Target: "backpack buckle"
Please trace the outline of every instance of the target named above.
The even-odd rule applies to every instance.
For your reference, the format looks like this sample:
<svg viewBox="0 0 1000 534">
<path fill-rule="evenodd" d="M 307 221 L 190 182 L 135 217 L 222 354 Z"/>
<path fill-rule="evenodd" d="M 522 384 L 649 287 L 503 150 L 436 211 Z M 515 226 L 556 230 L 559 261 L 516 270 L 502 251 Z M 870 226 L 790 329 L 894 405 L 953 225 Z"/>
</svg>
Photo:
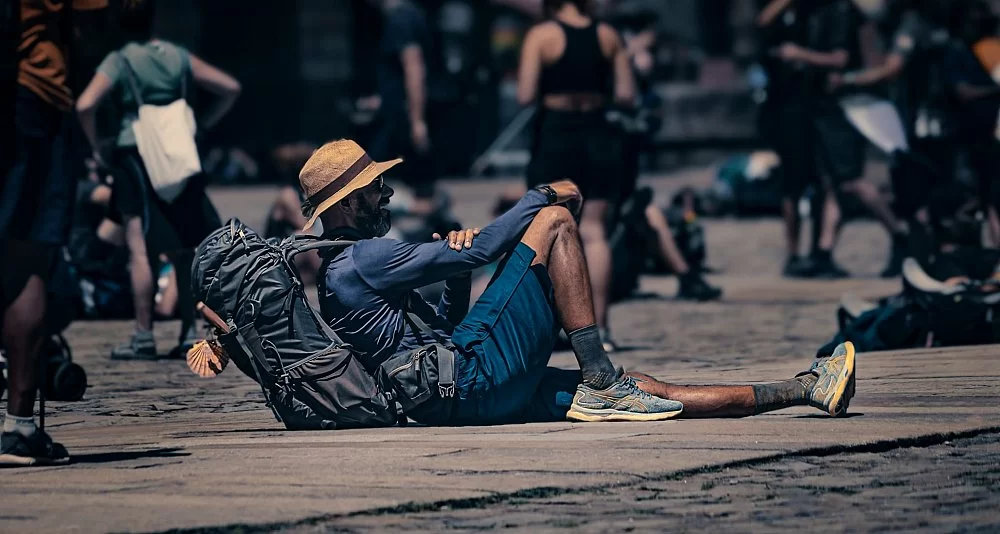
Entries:
<svg viewBox="0 0 1000 534">
<path fill-rule="evenodd" d="M 438 388 L 439 395 L 443 398 L 450 398 L 455 396 L 456 390 L 454 382 L 447 384 L 439 383 Z"/>
</svg>

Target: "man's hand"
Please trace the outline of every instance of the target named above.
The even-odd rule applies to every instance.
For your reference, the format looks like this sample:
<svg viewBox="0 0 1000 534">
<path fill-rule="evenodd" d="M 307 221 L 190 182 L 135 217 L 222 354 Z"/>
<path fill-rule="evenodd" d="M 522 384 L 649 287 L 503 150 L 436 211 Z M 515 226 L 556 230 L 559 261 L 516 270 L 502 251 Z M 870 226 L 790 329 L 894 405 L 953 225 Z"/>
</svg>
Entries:
<svg viewBox="0 0 1000 534">
<path fill-rule="evenodd" d="M 555 204 L 560 205 L 565 205 L 573 214 L 577 214 L 582 206 L 584 200 L 578 186 L 570 180 L 563 180 L 548 185 L 557 193 L 557 199 Z"/>
<path fill-rule="evenodd" d="M 460 251 L 464 248 L 471 248 L 473 243 L 474 237 L 480 234 L 480 228 L 474 228 L 472 229 L 468 229 L 449 232 L 447 236 L 448 245 L 452 250 Z M 431 237 L 435 240 L 441 240 L 442 236 L 438 233 L 434 233 Z"/>
<path fill-rule="evenodd" d="M 422 121 L 414 121 L 411 126 L 411 139 L 416 152 L 425 153 L 430 150 L 430 142 L 428 130 L 426 122 Z"/>
</svg>

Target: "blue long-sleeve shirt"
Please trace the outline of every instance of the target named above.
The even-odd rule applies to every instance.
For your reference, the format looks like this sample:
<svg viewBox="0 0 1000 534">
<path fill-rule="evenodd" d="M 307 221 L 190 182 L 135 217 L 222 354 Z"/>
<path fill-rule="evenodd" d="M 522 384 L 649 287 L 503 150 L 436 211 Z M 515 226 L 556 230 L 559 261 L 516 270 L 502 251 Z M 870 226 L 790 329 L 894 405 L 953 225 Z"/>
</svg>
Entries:
<svg viewBox="0 0 1000 534">
<path fill-rule="evenodd" d="M 407 300 L 411 302 L 411 309 L 442 337 L 448 338 L 467 312 L 472 270 L 495 261 L 514 247 L 538 211 L 548 204 L 546 195 L 532 189 L 514 207 L 481 230 L 470 248 L 457 251 L 450 249 L 447 242 L 411 243 L 388 239 L 369 239 L 359 241 L 325 262 L 319 284 L 320 313 L 342 340 L 354 346 L 362 355 L 364 365 L 371 371 L 394 354 L 434 342 L 410 330 L 405 319 Z M 446 289 L 436 309 L 424 300 L 415 289 L 446 279 Z"/>
</svg>

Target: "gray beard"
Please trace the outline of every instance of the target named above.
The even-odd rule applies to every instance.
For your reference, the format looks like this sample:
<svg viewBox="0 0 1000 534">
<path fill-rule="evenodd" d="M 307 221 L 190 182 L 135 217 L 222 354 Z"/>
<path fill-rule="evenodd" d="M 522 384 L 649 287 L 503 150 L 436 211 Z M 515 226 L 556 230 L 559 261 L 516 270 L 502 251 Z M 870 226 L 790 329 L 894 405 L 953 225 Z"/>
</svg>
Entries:
<svg viewBox="0 0 1000 534">
<path fill-rule="evenodd" d="M 382 237 L 386 235 L 391 228 L 391 215 L 388 209 L 379 207 L 377 204 L 373 206 L 364 202 L 360 207 L 361 208 L 357 222 L 358 230 L 364 234 L 373 237 Z"/>
</svg>

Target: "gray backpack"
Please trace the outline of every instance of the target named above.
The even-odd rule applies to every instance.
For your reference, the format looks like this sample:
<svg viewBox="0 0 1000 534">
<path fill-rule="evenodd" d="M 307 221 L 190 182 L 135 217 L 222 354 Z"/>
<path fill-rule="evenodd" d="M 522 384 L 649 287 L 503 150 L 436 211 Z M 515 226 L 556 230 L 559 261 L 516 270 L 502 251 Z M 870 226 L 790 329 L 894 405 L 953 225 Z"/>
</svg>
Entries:
<svg viewBox="0 0 1000 534">
<path fill-rule="evenodd" d="M 311 236 L 292 236 L 281 241 L 265 239 L 237 219 L 232 220 L 208 236 L 198 247 L 192 267 L 192 287 L 195 297 L 217 313 L 229 325 L 229 333 L 220 335 L 219 340 L 234 364 L 260 385 L 267 403 L 277 419 L 290 429 L 323 429 L 391 426 L 397 422 L 396 395 L 366 371 L 350 346 L 341 341 L 308 302 L 293 259 L 298 254 L 308 250 L 344 247 L 352 242 L 325 241 Z"/>
</svg>

